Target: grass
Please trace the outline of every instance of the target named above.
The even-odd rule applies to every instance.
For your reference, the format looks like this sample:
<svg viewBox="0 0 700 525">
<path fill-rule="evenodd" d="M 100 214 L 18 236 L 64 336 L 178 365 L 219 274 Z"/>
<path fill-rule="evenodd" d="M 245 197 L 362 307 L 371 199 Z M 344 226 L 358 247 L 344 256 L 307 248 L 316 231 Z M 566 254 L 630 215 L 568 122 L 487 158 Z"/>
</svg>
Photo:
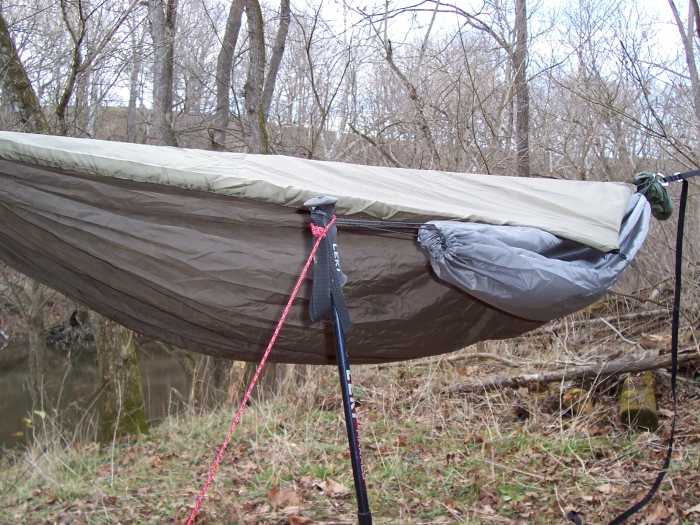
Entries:
<svg viewBox="0 0 700 525">
<path fill-rule="evenodd" d="M 604 395 L 588 384 L 593 409 L 584 415 L 567 415 L 542 405 L 537 394 L 523 390 L 454 397 L 444 393 L 445 387 L 488 372 L 503 371 L 498 365 L 476 364 L 464 352 L 464 362 L 437 358 L 425 363 L 354 367 L 361 437 L 371 506 L 376 523 L 564 523 L 567 510 L 577 509 L 586 524 L 606 522 L 646 493 L 663 461 L 670 418 L 663 416 L 661 428 L 655 434 L 625 431 L 618 423 L 615 389 Z M 36 418 L 36 442 L 23 451 L 6 452 L 0 465 L 0 523 L 121 523 L 185 523 L 235 411 L 231 408 L 172 415 L 145 435 L 123 439 L 104 448 L 45 428 L 51 423 Z M 244 414 L 215 479 L 197 523 L 300 524 L 307 518 L 319 523 L 355 523 L 355 501 L 335 369 L 315 369 L 312 380 L 293 394 L 250 405 Z M 646 523 L 700 523 L 700 512 L 686 513 L 700 501 L 699 431 L 700 393 L 697 382 L 683 381 L 680 390 L 677 449 L 666 481 L 653 501 L 639 516 Z M 555 354 L 571 359 L 591 351 L 589 341 L 579 349 L 568 339 L 565 353 L 533 336 L 513 343 L 490 343 L 489 351 L 514 359 L 551 360 Z M 300 497 L 300 505 L 274 507 L 268 492 L 277 486 Z M 670 393 L 665 375 L 660 374 L 657 392 L 660 408 L 670 410 Z M 344 490 L 329 491 L 327 479 L 343 485 Z M 611 352 L 610 344 L 598 342 L 599 352 Z"/>
</svg>

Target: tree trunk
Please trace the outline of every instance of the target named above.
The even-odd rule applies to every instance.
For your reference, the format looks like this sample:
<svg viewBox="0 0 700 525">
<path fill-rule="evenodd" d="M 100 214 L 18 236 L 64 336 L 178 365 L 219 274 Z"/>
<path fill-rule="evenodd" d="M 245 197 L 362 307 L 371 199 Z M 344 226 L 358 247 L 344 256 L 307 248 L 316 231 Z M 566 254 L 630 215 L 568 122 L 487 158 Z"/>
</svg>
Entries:
<svg viewBox="0 0 700 525">
<path fill-rule="evenodd" d="M 251 153 L 260 154 L 269 154 L 269 139 L 267 131 L 263 91 L 267 89 L 271 100 L 278 68 L 282 58 L 289 22 L 289 0 L 282 0 L 280 24 L 277 36 L 267 80 L 265 80 L 265 52 L 264 25 L 261 8 L 258 0 L 244 0 L 249 34 L 249 65 L 244 90 L 245 109 L 249 136 L 248 145 Z M 270 363 L 265 366 L 257 388 L 258 396 L 270 393 L 278 393 L 289 375 L 292 365 Z M 249 362 L 245 372 L 245 388 L 249 382 L 257 365 Z M 277 61 L 275 66 L 272 61 Z"/>
<path fill-rule="evenodd" d="M 225 150 L 226 131 L 228 126 L 229 116 L 231 81 L 234 52 L 242 21 L 243 5 L 243 0 L 233 0 L 231 5 L 221 48 L 217 58 L 216 87 L 216 110 L 213 125 L 209 132 L 212 150 L 219 151 Z"/>
<path fill-rule="evenodd" d="M 291 15 L 290 0 L 281 0 L 279 25 L 269 64 L 264 86 L 262 98 L 263 111 L 266 122 L 270 114 L 269 113 L 277 76 L 284 53 L 288 31 L 291 19 Z"/>
<path fill-rule="evenodd" d="M 143 43 L 143 34 L 138 42 L 132 31 L 132 68 L 130 80 L 130 86 L 129 99 L 127 111 L 127 120 L 126 141 L 133 143 L 138 142 L 138 129 L 140 124 L 137 119 L 138 116 L 137 103 L 139 92 L 139 77 L 141 70 L 143 60 L 143 56 L 140 49 Z"/>
<path fill-rule="evenodd" d="M 700 38 L 700 28 L 697 27 L 700 22 L 697 18 L 699 14 L 696 10 L 698 4 L 693 0 L 689 3 L 689 10 L 688 25 L 687 32 L 684 27 L 679 13 L 673 0 L 668 0 L 671 7 L 678 30 L 680 34 L 684 49 L 685 55 L 693 96 L 693 108 L 696 118 L 700 121 L 700 82 L 696 63 L 694 55 L 693 41 L 694 27 L 698 33 L 698 38 Z"/>
<path fill-rule="evenodd" d="M 269 154 L 269 142 L 263 108 L 263 92 L 265 61 L 264 25 L 259 0 L 245 0 L 245 5 L 249 34 L 249 66 L 244 89 L 244 97 L 249 136 L 249 148 L 252 154 Z"/>
<path fill-rule="evenodd" d="M 50 132 L 49 126 L 41 108 L 37 97 L 25 70 L 18 56 L 14 42 L 9 32 L 7 24 L 2 14 L 0 12 L 0 64 L 3 70 L 2 82 L 3 92 L 9 95 L 12 105 L 13 112 L 19 115 L 21 124 L 30 132 L 46 134 Z"/>
<path fill-rule="evenodd" d="M 78 73 L 78 68 L 81 62 L 81 50 L 80 52 L 81 41 L 74 42 L 73 56 L 69 75 L 55 110 L 57 121 L 57 134 L 63 136 L 67 136 L 68 132 L 66 120 L 66 111 L 74 90 Z"/>
<path fill-rule="evenodd" d="M 96 313 L 91 312 L 90 320 L 97 349 L 101 383 L 103 390 L 101 395 L 99 439 L 103 443 L 110 442 L 116 435 L 146 433 L 147 427 L 141 376 L 132 331 Z"/>
<path fill-rule="evenodd" d="M 47 368 L 48 348 L 45 335 L 44 324 L 45 319 L 44 310 L 47 287 L 27 277 L 24 287 L 29 299 L 26 321 L 30 336 L 29 363 L 31 386 L 35 399 L 39 406 L 43 406 L 43 379 Z"/>
<path fill-rule="evenodd" d="M 154 139 L 156 143 L 171 146 L 177 146 L 177 141 L 173 127 L 173 92 L 174 70 L 174 41 L 176 25 L 177 0 L 148 0 L 149 16 L 149 25 L 154 47 L 153 90 L 153 123 Z"/>
<path fill-rule="evenodd" d="M 514 90 L 516 99 L 516 139 L 517 161 L 517 175 L 523 177 L 530 177 L 529 136 L 529 89 L 527 81 L 527 60 L 528 56 L 527 47 L 527 23 L 526 0 L 516 0 L 515 33 L 515 48 L 513 54 L 513 66 L 515 74 Z"/>
</svg>

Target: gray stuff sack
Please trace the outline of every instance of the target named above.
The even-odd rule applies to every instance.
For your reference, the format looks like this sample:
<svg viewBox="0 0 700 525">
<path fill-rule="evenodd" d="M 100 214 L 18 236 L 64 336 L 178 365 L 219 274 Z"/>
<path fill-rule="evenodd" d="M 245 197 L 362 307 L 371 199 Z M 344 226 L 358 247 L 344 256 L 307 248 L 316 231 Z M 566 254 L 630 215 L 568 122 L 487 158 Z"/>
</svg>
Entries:
<svg viewBox="0 0 700 525">
<path fill-rule="evenodd" d="M 621 227 L 619 240 L 620 250 L 606 253 L 573 241 L 563 239 L 539 229 L 528 227 L 498 226 L 450 221 L 432 221 L 422 225 L 419 231 L 419 243 L 429 250 L 432 268 L 439 278 L 454 285 L 487 304 L 527 320 L 546 321 L 562 317 L 593 304 L 609 291 L 639 250 L 648 232 L 651 209 L 646 199 L 641 194 L 633 194 L 630 199 Z"/>
</svg>

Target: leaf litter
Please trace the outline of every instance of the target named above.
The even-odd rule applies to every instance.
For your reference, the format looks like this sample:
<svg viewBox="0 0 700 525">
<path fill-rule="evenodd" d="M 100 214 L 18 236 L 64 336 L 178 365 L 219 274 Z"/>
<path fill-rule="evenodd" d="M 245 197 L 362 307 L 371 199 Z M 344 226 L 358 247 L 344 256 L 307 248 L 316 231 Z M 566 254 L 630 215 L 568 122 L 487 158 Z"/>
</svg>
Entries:
<svg viewBox="0 0 700 525">
<path fill-rule="evenodd" d="M 499 372 L 499 364 L 470 365 L 437 357 L 427 363 L 354 367 L 354 381 L 360 387 L 358 415 L 370 503 L 376 523 L 562 523 L 568 509 L 576 509 L 584 523 L 605 522 L 643 496 L 662 465 L 672 408 L 668 378 L 658 375 L 657 399 L 663 424 L 656 433 L 632 432 L 621 427 L 617 419 L 615 390 L 588 384 L 565 385 L 577 389 L 574 402 L 542 404 L 542 393 L 530 389 L 452 396 L 445 389 L 469 376 Z M 0 458 L 0 493 L 4 493 L 29 464 L 30 470 L 0 504 L 0 522 L 24 524 L 53 523 L 185 523 L 229 423 L 230 409 L 186 413 L 169 418 L 146 435 L 119 439 L 113 448 L 95 446 L 84 439 L 55 448 L 40 458 L 35 448 Z M 336 370 L 318 367 L 292 397 L 281 396 L 248 407 L 198 517 L 197 524 L 242 523 L 249 525 L 351 523 L 356 521 L 354 492 L 344 424 L 338 412 Z M 700 418 L 700 394 L 696 384 L 686 381 L 679 385 L 678 448 L 661 491 L 639 516 L 639 523 L 700 522 Z M 554 352 L 547 333 L 513 342 L 491 343 L 489 350 L 515 360 L 522 356 L 543 361 Z M 580 400 L 585 400 L 585 409 L 570 410 Z M 567 352 L 577 352 L 577 346 L 567 341 Z"/>
</svg>

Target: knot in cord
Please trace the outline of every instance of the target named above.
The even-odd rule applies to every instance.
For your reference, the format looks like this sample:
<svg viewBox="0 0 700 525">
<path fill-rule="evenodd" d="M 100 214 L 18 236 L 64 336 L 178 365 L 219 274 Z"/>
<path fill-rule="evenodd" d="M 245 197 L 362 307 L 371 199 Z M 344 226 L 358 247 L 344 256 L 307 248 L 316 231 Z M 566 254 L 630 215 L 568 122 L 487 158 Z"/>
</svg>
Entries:
<svg viewBox="0 0 700 525">
<path fill-rule="evenodd" d="M 312 233 L 315 238 L 324 238 L 327 233 L 334 223 L 336 219 L 335 214 L 331 219 L 327 226 L 323 227 L 321 226 L 317 226 L 312 223 L 310 225 Z"/>
</svg>

